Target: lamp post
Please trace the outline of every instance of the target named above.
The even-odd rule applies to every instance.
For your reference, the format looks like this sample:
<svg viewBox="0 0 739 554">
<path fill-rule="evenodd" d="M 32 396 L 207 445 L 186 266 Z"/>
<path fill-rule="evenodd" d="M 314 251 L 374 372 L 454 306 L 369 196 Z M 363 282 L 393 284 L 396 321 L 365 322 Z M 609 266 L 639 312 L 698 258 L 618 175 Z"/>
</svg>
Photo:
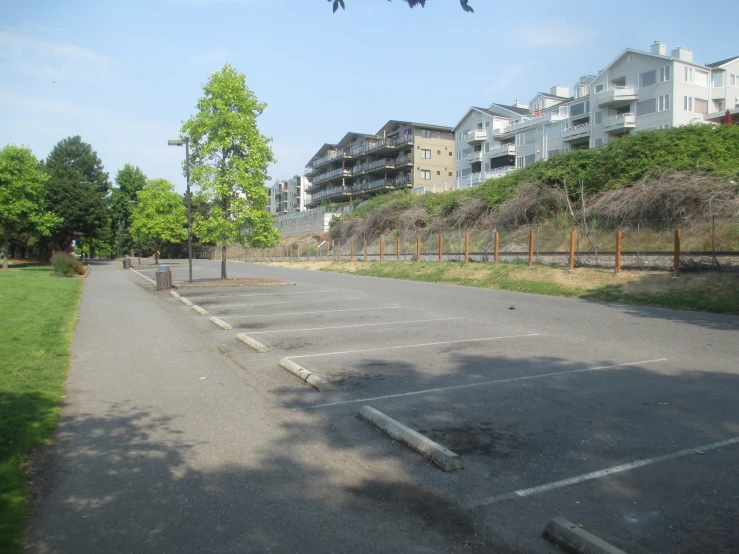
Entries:
<svg viewBox="0 0 739 554">
<path fill-rule="evenodd" d="M 191 203 L 190 180 L 189 144 L 189 138 L 186 137 L 184 140 L 177 139 L 168 141 L 168 145 L 173 146 L 185 146 L 186 154 L 186 162 L 187 210 L 188 253 L 189 273 L 189 282 L 192 283 L 192 252 L 191 229 Z"/>
</svg>

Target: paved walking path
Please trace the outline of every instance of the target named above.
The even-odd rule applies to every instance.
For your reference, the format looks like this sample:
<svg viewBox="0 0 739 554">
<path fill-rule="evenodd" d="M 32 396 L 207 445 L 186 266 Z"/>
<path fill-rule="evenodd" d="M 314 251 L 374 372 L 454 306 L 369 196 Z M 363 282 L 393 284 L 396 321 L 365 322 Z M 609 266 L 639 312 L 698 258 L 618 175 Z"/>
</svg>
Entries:
<svg viewBox="0 0 739 554">
<path fill-rule="evenodd" d="M 327 443 L 315 430 L 326 415 L 297 413 L 270 404 L 269 396 L 250 384 L 248 376 L 186 320 L 187 316 L 141 286 L 139 278 L 114 263 L 95 266 L 84 288 L 73 345 L 71 367 L 60 425 L 45 468 L 37 477 L 41 491 L 30 516 L 27 537 L 29 552 L 367 552 L 419 552 L 448 551 L 449 544 L 429 526 L 419 525 L 418 514 L 405 514 L 407 507 L 389 512 L 368 493 L 368 480 L 383 473 L 380 461 L 364 461 L 344 445 Z"/>
</svg>

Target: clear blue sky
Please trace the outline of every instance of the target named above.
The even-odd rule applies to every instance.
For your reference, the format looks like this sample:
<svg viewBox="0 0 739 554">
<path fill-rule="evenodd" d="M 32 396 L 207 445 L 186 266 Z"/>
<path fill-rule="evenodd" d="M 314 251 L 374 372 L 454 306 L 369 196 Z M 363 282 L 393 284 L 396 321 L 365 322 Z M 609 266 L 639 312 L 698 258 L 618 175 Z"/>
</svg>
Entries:
<svg viewBox="0 0 739 554">
<path fill-rule="evenodd" d="M 333 14 L 326 0 L 4 0 L 0 25 L 0 146 L 11 142 L 30 146 L 38 157 L 45 157 L 56 142 L 67 136 L 79 134 L 96 149 L 111 177 L 127 162 L 140 166 L 149 177 L 165 177 L 184 190 L 180 164 L 184 151 L 166 145 L 168 139 L 177 137 L 181 123 L 193 113 L 204 81 L 227 61 L 246 76 L 248 85 L 268 107 L 258 122 L 262 133 L 272 137 L 277 163 L 269 170 L 272 180 L 298 174 L 322 143 L 338 141 L 347 131 L 375 132 L 390 118 L 454 126 L 470 105 L 523 101 L 559 82 L 571 86 L 581 75 L 598 72 L 627 47 L 646 50 L 655 39 L 666 42 L 669 50 L 679 45 L 693 49 L 696 62 L 706 63 L 739 54 L 739 43 L 727 29 L 696 14 L 696 2 L 671 2 L 668 9 L 652 1 L 590 2 L 505 2 L 497 0 L 470 0 L 476 14 L 463 13 L 457 0 L 428 0 L 426 9 L 412 9 L 399 0 L 346 0 L 346 11 Z"/>
</svg>

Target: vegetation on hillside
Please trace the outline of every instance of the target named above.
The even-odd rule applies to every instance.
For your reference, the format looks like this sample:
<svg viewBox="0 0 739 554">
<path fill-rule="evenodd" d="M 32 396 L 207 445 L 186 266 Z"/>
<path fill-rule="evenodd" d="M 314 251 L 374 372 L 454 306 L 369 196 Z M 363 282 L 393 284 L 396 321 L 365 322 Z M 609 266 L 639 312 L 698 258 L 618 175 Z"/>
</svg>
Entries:
<svg viewBox="0 0 739 554">
<path fill-rule="evenodd" d="M 536 163 L 497 179 L 489 180 L 478 188 L 435 194 L 413 195 L 405 190 L 378 196 L 359 205 L 356 210 L 332 222 L 332 237 L 347 238 L 362 235 L 375 236 L 390 230 L 470 229 L 523 224 L 544 220 L 554 221 L 563 225 L 592 221 L 615 227 L 626 221 L 660 220 L 666 224 L 690 225 L 693 221 L 704 220 L 712 215 L 726 219 L 739 218 L 739 126 L 693 125 L 665 130 L 644 131 L 630 135 L 595 149 L 573 151 Z"/>
</svg>

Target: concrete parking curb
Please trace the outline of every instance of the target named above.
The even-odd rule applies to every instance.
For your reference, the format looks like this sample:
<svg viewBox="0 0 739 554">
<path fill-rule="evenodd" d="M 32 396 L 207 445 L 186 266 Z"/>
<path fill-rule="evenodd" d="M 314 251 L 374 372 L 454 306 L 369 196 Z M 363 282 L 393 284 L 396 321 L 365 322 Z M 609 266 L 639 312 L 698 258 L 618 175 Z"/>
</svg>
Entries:
<svg viewBox="0 0 739 554">
<path fill-rule="evenodd" d="M 453 452 L 370 406 L 363 406 L 358 413 L 361 418 L 374 425 L 394 439 L 401 441 L 415 451 L 431 461 L 445 471 L 452 471 L 465 468 L 461 458 Z"/>
<path fill-rule="evenodd" d="M 215 284 L 211 286 L 199 284 L 191 284 L 187 282 L 179 282 L 179 281 L 172 284 L 178 289 L 190 288 L 194 290 L 208 288 L 224 288 L 235 287 L 248 288 L 271 287 L 287 287 L 296 286 L 296 282 L 265 283 L 241 284 Z"/>
<path fill-rule="evenodd" d="M 613 546 L 563 518 L 556 517 L 547 523 L 543 533 L 544 537 L 558 546 L 563 546 L 568 550 L 577 554 L 626 554 L 625 552 Z"/>
<path fill-rule="evenodd" d="M 260 353 L 264 353 L 269 351 L 268 347 L 256 340 L 243 333 L 236 334 L 237 339 L 242 342 L 256 351 Z"/>
<path fill-rule="evenodd" d="M 144 275 L 138 271 L 131 268 L 130 270 L 136 274 L 143 278 L 152 284 L 156 285 L 156 281 Z"/>
<path fill-rule="evenodd" d="M 192 309 L 201 315 L 208 315 L 208 312 L 200 306 L 194 305 L 193 304 Z"/>
<path fill-rule="evenodd" d="M 279 361 L 279 365 L 284 369 L 294 374 L 302 381 L 310 385 L 319 391 L 324 392 L 334 390 L 334 387 L 324 379 L 308 370 L 298 364 L 287 358 L 284 358 Z"/>
<path fill-rule="evenodd" d="M 209 320 L 219 327 L 225 330 L 231 330 L 232 326 L 219 318 L 214 316 L 212 316 Z"/>
<path fill-rule="evenodd" d="M 173 290 L 171 290 L 170 293 L 174 298 L 178 299 L 180 298 L 180 294 Z"/>
<path fill-rule="evenodd" d="M 184 304 L 187 306 L 191 306 L 193 305 L 191 301 L 184 297 L 180 297 L 179 300 Z"/>
</svg>

